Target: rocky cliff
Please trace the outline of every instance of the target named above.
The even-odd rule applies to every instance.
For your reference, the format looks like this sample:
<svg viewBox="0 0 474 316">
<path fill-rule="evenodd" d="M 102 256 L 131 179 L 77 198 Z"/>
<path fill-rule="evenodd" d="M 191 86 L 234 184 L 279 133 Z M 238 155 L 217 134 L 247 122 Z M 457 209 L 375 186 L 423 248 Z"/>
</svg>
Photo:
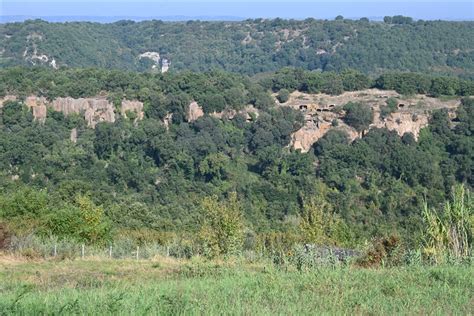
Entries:
<svg viewBox="0 0 474 316">
<path fill-rule="evenodd" d="M 72 113 L 79 114 L 84 113 L 84 117 L 89 127 L 93 127 L 100 122 L 115 122 L 115 114 L 113 105 L 104 97 L 90 98 L 82 98 L 76 99 L 68 97 L 66 98 L 57 98 L 52 103 L 52 108 L 56 111 L 61 112 L 65 115 L 74 114 Z"/>
<path fill-rule="evenodd" d="M 127 112 L 131 112 L 135 113 L 136 117 L 135 121 L 136 120 L 142 120 L 144 117 L 144 112 L 143 103 L 139 101 L 133 100 L 134 101 L 126 100 L 122 100 L 121 105 L 121 115 L 126 118 L 128 118 L 127 116 Z"/>
<path fill-rule="evenodd" d="M 456 99 L 445 101 L 423 95 L 417 95 L 406 98 L 393 91 L 386 91 L 371 89 L 362 91 L 348 92 L 335 96 L 323 94 L 308 94 L 297 92 L 291 94 L 289 100 L 281 105 L 291 107 L 302 112 L 305 117 L 305 124 L 301 129 L 292 134 L 291 146 L 304 152 L 309 151 L 314 143 L 333 128 L 341 129 L 347 132 L 351 140 L 361 136 L 354 129 L 344 123 L 344 112 L 340 109 L 350 101 L 363 103 L 371 107 L 375 117 L 369 128 L 385 128 L 396 131 L 401 136 L 406 133 L 412 133 L 417 140 L 421 129 L 427 126 L 432 111 L 443 108 L 448 109 L 452 117 L 460 103 L 460 99 Z M 382 106 L 386 106 L 388 98 L 396 100 L 398 104 L 396 111 L 383 118 L 380 114 Z"/>
<path fill-rule="evenodd" d="M 48 101 L 45 97 L 33 96 L 27 96 L 23 103 L 31 109 L 35 120 L 40 122 L 44 122 L 47 116 L 47 109 L 50 108 L 55 111 L 61 112 L 65 115 L 76 114 L 83 115 L 86 121 L 88 126 L 94 128 L 97 123 L 102 122 L 115 122 L 116 118 L 116 113 L 115 108 L 112 103 L 108 101 L 106 97 L 100 96 L 88 98 L 81 98 L 61 97 L 57 98 L 52 101 Z M 127 112 L 135 112 L 136 118 L 140 120 L 144 118 L 143 107 L 143 103 L 135 100 L 123 100 L 120 109 L 120 114 L 127 119 Z M 0 100 L 1 107 L 5 101 L 18 99 L 14 96 L 7 96 Z"/>
<path fill-rule="evenodd" d="M 247 122 L 249 122 L 253 120 L 259 116 L 259 111 L 252 105 L 248 105 L 243 109 L 238 111 L 233 109 L 227 109 L 221 112 L 214 112 L 209 115 L 211 116 L 220 119 L 227 119 L 232 120 L 235 116 L 240 115 L 241 115 L 245 118 Z"/>
<path fill-rule="evenodd" d="M 197 102 L 194 101 L 189 104 L 186 115 L 186 118 L 188 122 L 192 122 L 196 120 L 204 115 L 204 112 L 201 106 L 199 106 Z"/>
<path fill-rule="evenodd" d="M 380 128 L 385 128 L 396 131 L 401 137 L 406 133 L 412 133 L 415 139 L 417 140 L 421 129 L 428 125 L 429 117 L 429 113 L 420 113 L 418 114 L 406 112 L 396 112 L 384 119 L 381 119 L 380 116 L 373 121 L 376 122 L 370 126 Z"/>
<path fill-rule="evenodd" d="M 347 132 L 351 141 L 360 136 L 358 132 L 344 123 L 344 113 L 341 109 L 343 105 L 350 101 L 364 103 L 371 107 L 374 114 L 374 118 L 370 128 L 385 128 L 396 131 L 400 136 L 406 133 L 412 133 L 417 140 L 422 128 L 428 125 L 429 118 L 433 110 L 444 108 L 448 109 L 451 118 L 455 118 L 455 109 L 461 104 L 459 99 L 444 101 L 422 95 L 418 95 L 408 98 L 401 96 L 394 91 L 385 91 L 370 89 L 356 92 L 347 92 L 337 96 L 333 96 L 322 94 L 307 94 L 296 92 L 291 94 L 289 100 L 279 106 L 288 106 L 303 112 L 305 119 L 305 123 L 303 127 L 291 135 L 291 141 L 290 146 L 303 152 L 309 151 L 314 143 L 332 129 L 336 128 Z M 49 102 L 45 97 L 29 96 L 22 102 L 31 109 L 36 121 L 45 122 L 48 108 L 66 115 L 75 114 L 83 115 L 89 127 L 94 128 L 98 122 L 115 122 L 117 115 L 131 119 L 130 113 L 133 112 L 135 121 L 143 119 L 144 115 L 142 102 L 135 100 L 123 100 L 117 114 L 113 104 L 109 102 L 105 96 L 100 96 L 88 98 L 57 98 Z M 237 114 L 244 115 L 248 122 L 259 116 L 258 110 L 249 105 L 244 110 L 236 111 L 231 109 L 209 114 L 214 117 L 221 119 L 233 119 Z M 202 107 L 196 102 L 191 102 L 188 107 L 186 115 L 187 122 L 192 122 L 205 115 Z M 384 118 L 380 115 L 382 107 L 386 105 L 388 98 L 396 99 L 398 103 L 397 110 Z M 8 95 L 0 99 L 0 109 L 5 101 L 19 99 L 13 95 Z M 170 123 L 172 116 L 170 113 L 163 121 L 167 127 Z M 77 132 L 72 132 L 71 137 L 72 142 L 77 136 Z"/>
</svg>

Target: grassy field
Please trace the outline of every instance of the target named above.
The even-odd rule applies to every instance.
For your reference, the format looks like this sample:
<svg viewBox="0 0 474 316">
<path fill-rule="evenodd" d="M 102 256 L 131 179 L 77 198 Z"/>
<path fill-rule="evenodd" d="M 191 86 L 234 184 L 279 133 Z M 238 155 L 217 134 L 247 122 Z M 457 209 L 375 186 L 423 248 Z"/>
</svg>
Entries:
<svg viewBox="0 0 474 316">
<path fill-rule="evenodd" d="M 474 269 L 470 266 L 412 267 L 376 269 L 361 269 L 345 267 L 326 267 L 301 273 L 290 267 L 284 271 L 274 268 L 271 264 L 235 262 L 206 262 L 201 260 L 179 261 L 168 258 L 159 258 L 144 261 L 91 259 L 68 261 L 43 260 L 39 261 L 28 261 L 5 255 L 0 257 L 0 314 L 40 315 L 71 314 L 139 314 L 177 315 L 182 314 L 245 314 L 249 315 L 298 314 L 308 315 L 325 314 L 472 314 L 474 310 Z"/>
</svg>

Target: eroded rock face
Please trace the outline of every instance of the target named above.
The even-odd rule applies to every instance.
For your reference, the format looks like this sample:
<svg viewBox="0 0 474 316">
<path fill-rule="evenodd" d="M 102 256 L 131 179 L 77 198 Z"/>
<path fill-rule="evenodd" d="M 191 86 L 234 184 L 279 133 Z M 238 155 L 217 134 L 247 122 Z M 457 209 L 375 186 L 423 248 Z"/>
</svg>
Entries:
<svg viewBox="0 0 474 316">
<path fill-rule="evenodd" d="M 163 123 L 165 126 L 168 131 L 170 125 L 172 121 L 173 114 L 172 113 L 168 113 L 163 119 Z"/>
<path fill-rule="evenodd" d="M 73 128 L 71 131 L 70 136 L 70 141 L 74 143 L 78 142 L 77 141 L 77 128 Z"/>
<path fill-rule="evenodd" d="M 24 103 L 30 108 L 41 105 L 45 105 L 47 103 L 47 99 L 44 97 L 30 96 L 26 97 L 26 98 Z"/>
<path fill-rule="evenodd" d="M 378 127 L 384 127 L 390 130 L 397 131 L 398 135 L 402 136 L 406 133 L 412 133 L 417 141 L 421 129 L 427 126 L 429 118 L 427 114 L 415 114 L 404 112 L 397 112 L 391 114 L 391 115 L 373 126 Z"/>
<path fill-rule="evenodd" d="M 16 96 L 12 95 L 7 95 L 2 98 L 0 98 L 0 108 L 2 108 L 4 103 L 8 101 L 15 101 L 17 100 Z"/>
<path fill-rule="evenodd" d="M 319 125 L 313 122 L 309 122 L 304 126 L 300 129 L 291 135 L 291 142 L 290 144 L 294 149 L 301 150 L 301 152 L 308 152 L 311 148 L 311 147 L 316 141 L 322 137 L 329 131 L 331 127 L 331 123 L 325 122 L 321 122 Z"/>
<path fill-rule="evenodd" d="M 26 37 L 27 41 L 27 45 L 23 53 L 23 57 L 25 61 L 31 63 L 32 65 L 43 64 L 48 64 L 55 69 L 57 69 L 57 64 L 55 59 L 46 55 L 47 54 L 42 54 L 38 52 L 38 43 L 43 40 L 43 35 L 40 33 L 33 32 Z"/>
<path fill-rule="evenodd" d="M 166 73 L 169 69 L 171 65 L 171 62 L 167 59 L 163 59 L 162 62 L 161 72 L 164 73 Z"/>
<path fill-rule="evenodd" d="M 151 60 L 156 64 L 154 65 L 159 65 L 160 61 L 160 54 L 157 52 L 146 52 L 139 55 L 139 59 L 146 58 L 150 59 Z"/>
<path fill-rule="evenodd" d="M 64 98 L 60 97 L 50 102 L 44 97 L 32 96 L 28 96 L 24 102 L 32 111 L 35 120 L 42 122 L 46 120 L 48 106 L 55 111 L 61 112 L 65 115 L 76 114 L 83 114 L 88 126 L 94 128 L 97 123 L 102 122 L 115 122 L 116 119 L 115 114 L 114 107 L 105 97 L 83 98 L 74 99 L 70 97 Z M 137 119 L 143 119 L 143 103 L 136 101 L 125 101 L 123 109 L 129 109 L 137 112 Z M 16 100 L 16 97 L 12 96 L 7 96 L 0 100 L 0 105 L 3 105 L 4 102 L 8 100 Z"/>
<path fill-rule="evenodd" d="M 47 109 L 46 105 L 42 104 L 43 105 L 40 105 L 32 107 L 33 115 L 35 119 L 36 120 L 42 123 L 44 123 L 46 119 L 47 113 Z"/>
<path fill-rule="evenodd" d="M 135 120 L 142 120 L 144 117 L 143 107 L 143 103 L 139 101 L 137 101 L 123 100 L 121 104 L 121 115 L 126 118 L 127 118 L 127 113 L 128 111 L 135 112 L 137 116 Z"/>
<path fill-rule="evenodd" d="M 360 102 L 371 107 L 374 114 L 374 121 L 369 128 L 384 128 L 395 131 L 401 136 L 411 132 L 418 141 L 420 130 L 428 125 L 429 118 L 434 110 L 441 109 L 448 109 L 450 115 L 455 116 L 455 111 L 460 103 L 460 99 L 455 99 L 446 101 L 423 95 L 416 95 L 409 98 L 402 98 L 397 92 L 388 90 L 367 89 L 362 91 L 345 92 L 340 95 L 334 96 L 323 94 L 307 94 L 296 91 L 291 94 L 288 102 L 279 105 L 290 107 L 303 113 L 305 117 L 305 125 L 292 135 L 292 146 L 305 152 L 309 151 L 312 145 L 331 128 L 330 124 L 334 119 L 339 123 L 337 129 L 341 129 L 347 132 L 351 141 L 361 136 L 351 127 L 344 123 L 344 111 L 337 110 L 349 102 Z M 382 120 L 380 116 L 381 108 L 386 105 L 389 98 L 396 98 L 399 103 L 398 110 Z"/>
<path fill-rule="evenodd" d="M 115 122 L 115 114 L 113 105 L 104 97 L 92 98 L 82 98 L 76 99 L 68 97 L 66 98 L 58 98 L 53 101 L 52 104 L 53 109 L 67 115 L 74 113 L 79 114 L 83 112 L 85 120 L 90 127 L 94 128 L 97 123 L 102 122 Z"/>
<path fill-rule="evenodd" d="M 47 106 L 46 108 L 47 102 L 48 104 L 46 97 L 29 96 L 25 99 L 25 103 L 32 111 L 34 119 L 40 122 L 44 123 L 46 119 L 47 113 Z"/>
<path fill-rule="evenodd" d="M 376 118 L 370 128 L 386 128 L 395 131 L 402 137 L 405 133 L 412 133 L 417 141 L 421 129 L 428 125 L 429 115 L 427 114 L 416 114 L 405 112 L 396 112 L 382 120 L 378 117 L 379 113 L 375 113 Z M 292 139 L 290 145 L 295 149 L 299 149 L 303 152 L 307 152 L 311 149 L 312 145 L 318 141 L 322 137 L 332 128 L 332 120 L 325 118 L 319 118 L 319 121 L 307 121 L 303 127 L 291 135 Z M 344 130 L 348 135 L 350 140 L 352 141 L 361 136 L 356 130 L 342 122 L 342 115 L 339 120 L 339 125 L 338 129 Z"/>
<path fill-rule="evenodd" d="M 204 114 L 203 110 L 201 106 L 199 106 L 197 102 L 194 101 L 189 104 L 187 113 L 187 117 L 186 117 L 188 122 L 192 122 L 203 116 Z"/>
<path fill-rule="evenodd" d="M 32 112 L 35 119 L 36 120 L 41 122 L 44 123 L 47 113 L 47 102 L 46 98 L 42 97 L 30 96 L 25 99 L 25 104 Z M 5 97 L 0 99 L 0 108 L 2 108 L 4 103 L 8 101 L 16 101 L 18 97 L 11 95 L 6 95 Z"/>
<path fill-rule="evenodd" d="M 259 114 L 258 109 L 257 109 L 252 105 L 248 105 L 247 107 L 241 110 L 237 111 L 232 109 L 228 109 L 221 112 L 214 112 L 209 115 L 213 117 L 220 119 L 233 119 L 236 115 L 240 114 L 244 116 L 247 122 L 248 121 L 249 122 L 253 120 L 253 118 L 258 118 Z"/>
<path fill-rule="evenodd" d="M 82 98 L 78 99 L 68 97 L 66 98 L 58 98 L 53 101 L 52 104 L 53 109 L 56 111 L 62 112 L 65 116 L 72 114 L 80 114 L 82 110 L 83 111 L 84 111 L 89 108 L 89 106 L 87 100 Z"/>
</svg>

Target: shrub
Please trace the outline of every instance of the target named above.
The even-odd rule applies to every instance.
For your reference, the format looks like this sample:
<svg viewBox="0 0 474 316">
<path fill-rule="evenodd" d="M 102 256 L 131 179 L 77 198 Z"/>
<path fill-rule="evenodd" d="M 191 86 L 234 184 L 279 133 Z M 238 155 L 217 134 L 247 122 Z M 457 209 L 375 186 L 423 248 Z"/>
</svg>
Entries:
<svg viewBox="0 0 474 316">
<path fill-rule="evenodd" d="M 288 90 L 286 89 L 281 89 L 278 94 L 277 97 L 277 98 L 280 103 L 284 103 L 288 101 L 289 99 L 290 94 Z"/>
<path fill-rule="evenodd" d="M 440 213 L 433 209 L 428 208 L 427 203 L 424 204 L 423 215 L 425 222 L 424 241 L 424 253 L 431 260 L 436 263 L 442 263 L 448 260 L 460 261 L 469 258 L 472 253 L 472 246 L 474 219 L 474 210 L 469 191 L 465 189 L 464 185 L 458 185 L 453 188 L 452 193 L 452 201 L 447 201 Z"/>
<path fill-rule="evenodd" d="M 401 264 L 403 260 L 404 256 L 403 248 L 399 237 L 395 235 L 390 235 L 390 236 L 378 238 L 374 239 L 370 247 L 363 256 L 356 261 L 356 265 L 363 267 L 374 267 L 384 265 L 388 265 L 392 266 Z"/>
<path fill-rule="evenodd" d="M 350 238 L 349 228 L 339 216 L 335 214 L 331 205 L 321 197 L 319 198 L 312 198 L 304 204 L 301 219 L 300 226 L 302 237 L 304 242 L 322 245 L 340 245 L 346 243 Z"/>
<path fill-rule="evenodd" d="M 66 203 L 62 208 L 50 213 L 46 218 L 46 230 L 42 232 L 44 236 L 50 234 L 63 238 L 72 238 L 79 241 L 91 244 L 103 245 L 111 236 L 111 227 L 110 222 L 104 213 L 103 207 L 97 206 L 86 196 L 77 196 L 74 204 L 70 204 Z"/>
<path fill-rule="evenodd" d="M 10 242 L 11 234 L 6 224 L 0 222 L 0 250 L 2 250 L 6 249 L 10 246 Z"/>
<path fill-rule="evenodd" d="M 135 121 L 137 119 L 138 115 L 135 111 L 127 110 L 125 114 L 126 118 L 130 120 L 131 121 Z"/>
<path fill-rule="evenodd" d="M 229 195 L 228 200 L 220 204 L 216 196 L 206 197 L 202 203 L 202 207 L 204 214 L 203 224 L 201 228 L 199 236 L 203 247 L 203 253 L 206 257 L 210 258 L 222 255 L 230 255 L 239 253 L 242 249 L 243 244 L 244 230 L 241 207 L 235 192 Z"/>
<path fill-rule="evenodd" d="M 343 107 L 346 112 L 346 116 L 345 114 L 344 120 L 348 125 L 354 128 L 359 132 L 363 132 L 363 131 L 368 129 L 370 124 L 373 122 L 373 114 L 371 109 L 366 105 L 359 103 L 349 102 Z"/>
<path fill-rule="evenodd" d="M 392 113 L 393 113 L 397 110 L 397 106 L 398 104 L 397 99 L 396 99 L 392 97 L 388 99 L 387 98 L 386 106 L 383 106 L 379 109 L 381 110 L 380 115 L 383 118 L 387 117 Z"/>
<path fill-rule="evenodd" d="M 105 216 L 103 206 L 96 206 L 88 197 L 82 196 L 78 196 L 76 200 L 80 210 L 81 218 L 83 223 L 80 235 L 85 240 L 91 243 L 103 243 L 109 237 L 110 229 L 110 224 Z"/>
</svg>

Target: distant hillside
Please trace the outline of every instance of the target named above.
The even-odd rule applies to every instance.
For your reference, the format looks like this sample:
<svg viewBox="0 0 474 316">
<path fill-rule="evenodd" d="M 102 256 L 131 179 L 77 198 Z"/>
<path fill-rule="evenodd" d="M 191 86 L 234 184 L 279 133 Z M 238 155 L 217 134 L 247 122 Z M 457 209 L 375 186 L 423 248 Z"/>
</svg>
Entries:
<svg viewBox="0 0 474 316">
<path fill-rule="evenodd" d="M 117 230 L 134 230 L 137 236 L 151 236 L 162 232 L 194 235 L 201 230 L 202 206 L 213 195 L 227 199 L 228 194 L 236 191 L 249 229 L 249 239 L 269 240 L 267 249 L 294 241 L 307 203 L 313 199 L 340 218 L 341 232 L 334 235 L 336 245 L 363 245 L 374 236 L 396 233 L 408 244 L 417 242 L 422 222 L 421 213 L 425 197 L 435 205 L 442 203 L 455 183 L 464 183 L 469 190 L 474 186 L 474 97 L 474 81 L 409 73 L 386 73 L 375 80 L 356 72 L 313 72 L 285 68 L 257 82 L 238 74 L 220 71 L 155 74 L 99 69 L 51 69 L 44 67 L 16 67 L 0 70 L 0 221 L 24 231 L 100 244 L 113 237 L 112 227 Z M 95 205 L 103 207 L 104 230 L 102 235 L 83 235 L 81 205 Z"/>
<path fill-rule="evenodd" d="M 370 22 L 366 19 L 356 20 L 339 19 L 328 21 L 309 19 L 302 21 L 276 19 L 272 20 L 257 19 L 238 22 L 201 22 L 197 21 L 179 22 L 148 21 L 142 22 L 124 21 L 108 24 L 84 22 L 62 23 L 50 23 L 40 20 L 0 24 L 0 67 L 40 64 L 56 67 L 101 67 L 143 71 L 177 71 L 182 70 L 203 71 L 215 68 L 251 75 L 264 72 L 274 71 L 284 66 L 300 67 L 309 70 L 342 70 L 346 68 L 353 68 L 368 74 L 379 74 L 387 70 L 410 71 L 451 74 L 467 78 L 474 78 L 474 22 L 419 21 L 414 22 L 409 18 L 399 16 L 385 19 L 385 22 Z"/>
</svg>

